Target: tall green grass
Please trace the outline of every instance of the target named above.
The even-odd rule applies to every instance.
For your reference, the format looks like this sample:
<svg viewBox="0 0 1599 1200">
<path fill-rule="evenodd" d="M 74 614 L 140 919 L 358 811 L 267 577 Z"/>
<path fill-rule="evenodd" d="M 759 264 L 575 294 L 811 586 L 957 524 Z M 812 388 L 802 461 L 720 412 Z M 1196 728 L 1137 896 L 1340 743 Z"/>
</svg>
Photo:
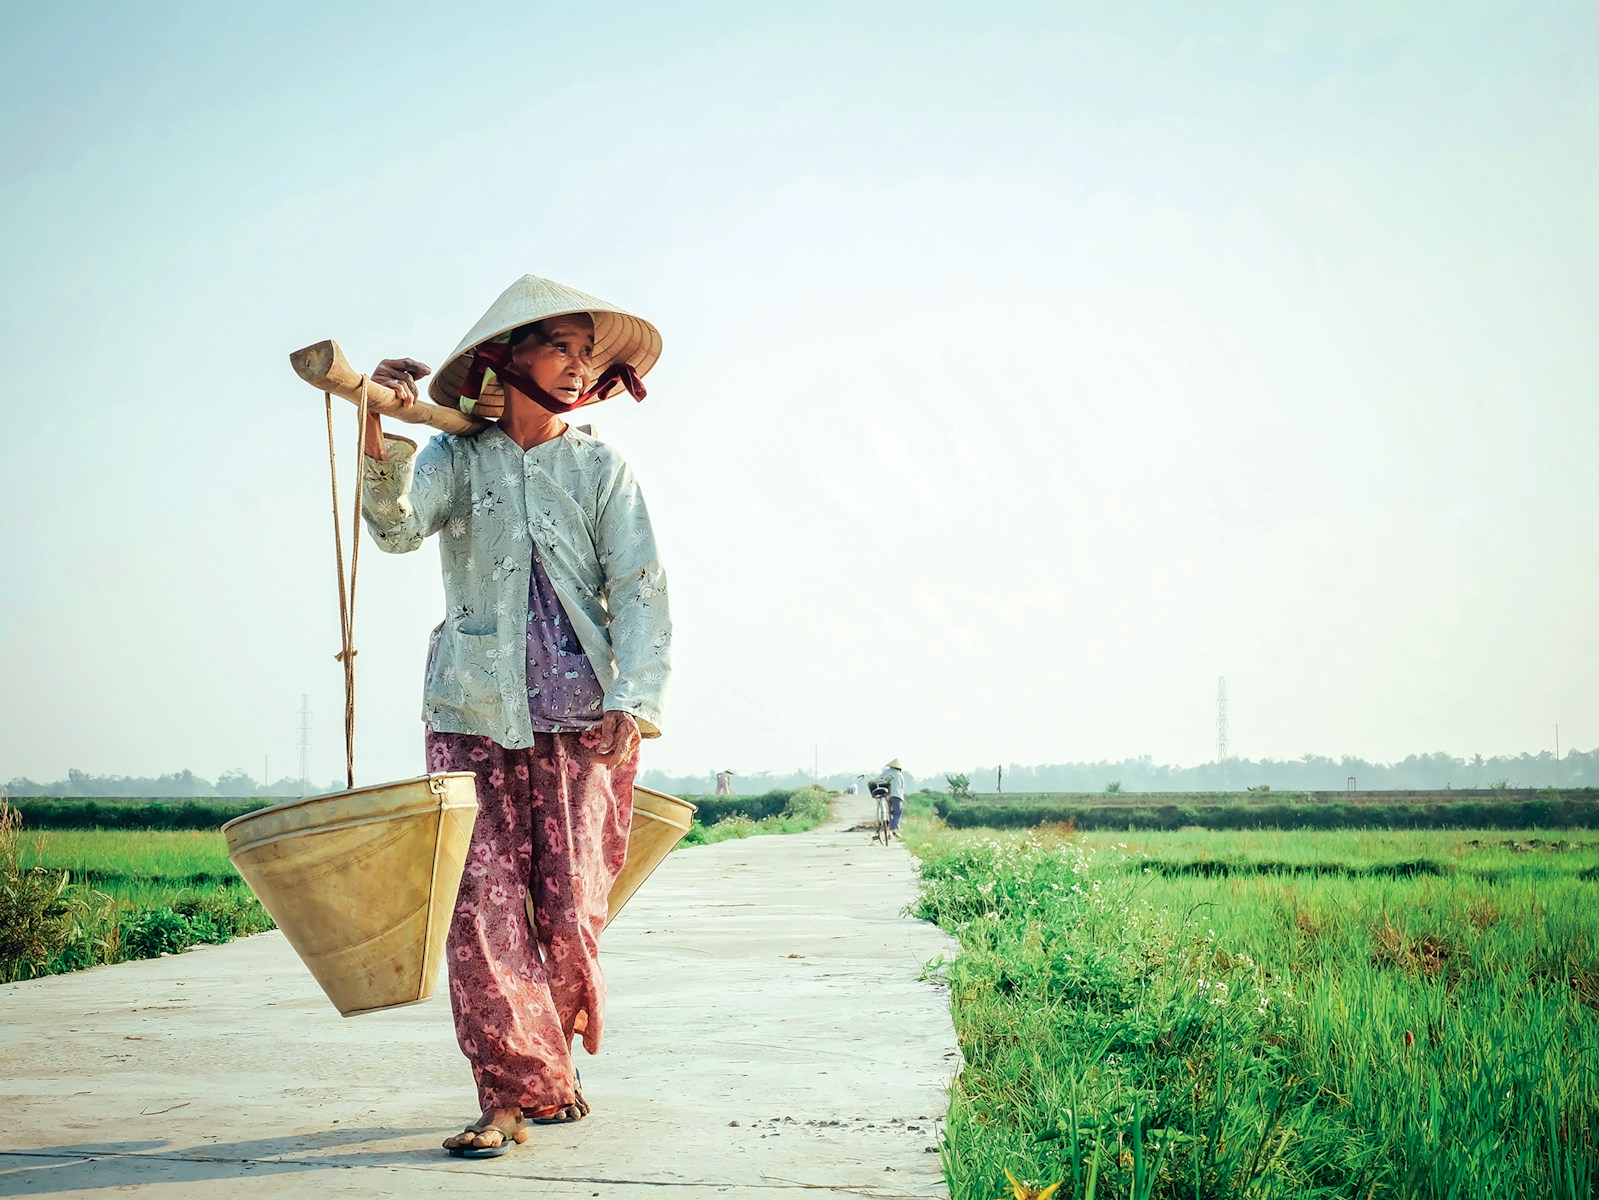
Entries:
<svg viewBox="0 0 1599 1200">
<path fill-rule="evenodd" d="M 953 1087 L 944 1154 L 953 1197 L 989 1199 L 1006 1191 L 1005 1170 L 1037 1185 L 1061 1180 L 1058 1197 L 1529 1197 L 1592 1198 L 1599 1170 L 1599 887 L 1580 876 L 1589 851 L 1498 851 L 1469 846 L 1470 837 L 1419 845 L 1403 836 L 1294 835 L 1297 844 L 1126 846 L 1048 831 L 998 837 L 952 833 L 918 821 L 908 833 L 924 864 L 920 911 L 959 937 L 961 955 L 933 969 L 947 981 L 967 1065 Z M 1398 862 L 1439 854 L 1465 870 L 1462 875 L 1250 874 L 1211 876 L 1160 873 L 1145 854 L 1178 863 L 1221 851 L 1239 863 L 1285 858 L 1301 863 Z M 1542 874 L 1493 878 L 1470 873 L 1476 853 L 1541 864 Z"/>
<path fill-rule="evenodd" d="M 238 879 L 237 873 L 228 858 L 225 837 L 218 831 L 127 831 L 57 830 L 24 837 L 21 856 L 23 864 L 69 869 L 86 882 L 98 878 L 191 878 L 206 881 Z"/>
</svg>

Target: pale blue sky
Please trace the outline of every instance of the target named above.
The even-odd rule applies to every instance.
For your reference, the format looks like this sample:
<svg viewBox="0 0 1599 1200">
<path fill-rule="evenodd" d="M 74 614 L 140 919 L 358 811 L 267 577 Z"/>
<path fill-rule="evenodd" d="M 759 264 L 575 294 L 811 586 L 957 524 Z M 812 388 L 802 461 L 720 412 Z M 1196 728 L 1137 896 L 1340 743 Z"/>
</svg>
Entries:
<svg viewBox="0 0 1599 1200">
<path fill-rule="evenodd" d="M 595 409 L 597 428 L 635 463 L 666 550 L 680 639 L 666 734 L 644 763 L 678 773 L 717 768 L 867 770 L 896 755 L 923 776 L 993 761 L 1213 757 L 1216 677 L 1228 677 L 1233 751 L 1242 755 L 1496 753 L 1599 745 L 1596 367 L 1590 292 L 1599 267 L 1599 9 L 1591 4 L 685 4 L 0 4 L 0 336 L 12 422 L 0 458 L 15 517 L 0 533 L 0 777 L 242 768 L 294 773 L 301 694 L 314 711 L 314 778 L 342 772 L 342 698 L 321 399 L 289 373 L 288 351 L 333 336 L 360 366 L 397 353 L 437 363 L 508 282 L 533 271 L 636 308 L 663 329 L 666 350 L 644 405 Z M 416 774 L 421 647 L 441 603 L 433 551 L 387 560 L 367 547 L 358 600 L 360 778 Z M 340 404 L 346 462 L 354 410 Z"/>
</svg>

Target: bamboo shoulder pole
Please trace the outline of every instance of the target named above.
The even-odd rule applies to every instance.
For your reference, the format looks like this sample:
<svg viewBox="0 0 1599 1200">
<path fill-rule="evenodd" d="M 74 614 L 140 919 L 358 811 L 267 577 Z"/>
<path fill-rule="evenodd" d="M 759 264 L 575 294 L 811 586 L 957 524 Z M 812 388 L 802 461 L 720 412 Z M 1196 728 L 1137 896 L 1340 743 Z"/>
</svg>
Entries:
<svg viewBox="0 0 1599 1200">
<path fill-rule="evenodd" d="M 350 366 L 337 343 L 330 339 L 290 353 L 290 362 L 297 375 L 312 386 L 358 404 L 361 396 L 361 374 Z M 419 400 L 411 405 L 404 405 L 392 389 L 368 380 L 366 390 L 369 410 L 407 423 L 426 425 L 447 433 L 471 436 L 482 431 L 488 423 L 455 410 Z"/>
</svg>

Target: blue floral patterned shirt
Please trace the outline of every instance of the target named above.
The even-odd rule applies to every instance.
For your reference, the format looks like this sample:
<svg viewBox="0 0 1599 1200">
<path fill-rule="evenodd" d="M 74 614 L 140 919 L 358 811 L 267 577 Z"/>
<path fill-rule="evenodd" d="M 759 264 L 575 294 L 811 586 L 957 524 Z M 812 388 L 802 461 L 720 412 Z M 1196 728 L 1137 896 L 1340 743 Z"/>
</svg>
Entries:
<svg viewBox="0 0 1599 1200">
<path fill-rule="evenodd" d="M 364 512 L 368 528 L 385 552 L 415 551 L 427 537 L 438 533 L 446 604 L 424 691 L 423 718 L 434 731 L 485 735 L 510 749 L 532 745 L 528 639 L 535 547 L 563 615 L 603 694 L 603 710 L 630 712 L 644 737 L 658 737 L 670 662 L 671 630 L 665 578 L 643 497 L 629 467 L 616 450 L 569 426 L 561 436 L 524 451 L 495 424 L 475 436 L 436 435 L 419 453 L 411 439 L 385 434 L 385 461 L 363 457 Z"/>
</svg>

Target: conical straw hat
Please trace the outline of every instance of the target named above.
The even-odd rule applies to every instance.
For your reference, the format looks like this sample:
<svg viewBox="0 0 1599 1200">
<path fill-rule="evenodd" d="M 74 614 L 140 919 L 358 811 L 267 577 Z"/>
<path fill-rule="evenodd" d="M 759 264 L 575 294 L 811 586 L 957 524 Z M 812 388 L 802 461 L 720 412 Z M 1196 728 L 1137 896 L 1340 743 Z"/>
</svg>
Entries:
<svg viewBox="0 0 1599 1200">
<path fill-rule="evenodd" d="M 556 282 L 532 275 L 525 275 L 509 286 L 470 330 L 429 383 L 429 394 L 436 403 L 451 408 L 460 408 L 462 386 L 467 376 L 472 349 L 528 323 L 580 312 L 591 314 L 595 327 L 593 361 L 596 379 L 615 363 L 626 362 L 641 377 L 658 361 L 663 343 L 654 325 L 612 304 Z"/>
</svg>

